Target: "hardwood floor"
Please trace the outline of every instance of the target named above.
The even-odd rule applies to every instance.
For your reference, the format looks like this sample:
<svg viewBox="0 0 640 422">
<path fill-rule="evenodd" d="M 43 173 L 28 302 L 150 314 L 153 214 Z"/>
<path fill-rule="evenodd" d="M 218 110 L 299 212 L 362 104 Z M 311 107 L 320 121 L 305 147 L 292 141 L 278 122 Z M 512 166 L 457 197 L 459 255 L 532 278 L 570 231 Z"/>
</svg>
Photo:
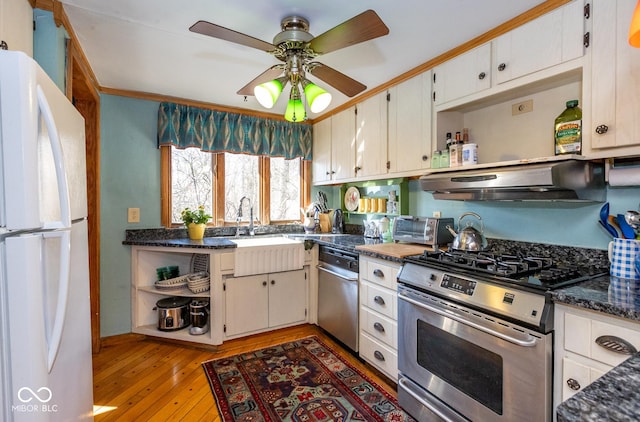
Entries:
<svg viewBox="0 0 640 422">
<path fill-rule="evenodd" d="M 353 365 L 395 396 L 395 385 L 347 351 L 314 325 L 303 325 L 279 330 L 226 342 L 217 348 L 200 347 L 189 344 L 173 344 L 150 338 L 105 345 L 93 359 L 95 421 L 220 421 L 215 402 L 201 364 L 205 361 L 258 349 L 302 338 L 311 335 L 316 335 L 327 344 L 347 358 Z"/>
</svg>

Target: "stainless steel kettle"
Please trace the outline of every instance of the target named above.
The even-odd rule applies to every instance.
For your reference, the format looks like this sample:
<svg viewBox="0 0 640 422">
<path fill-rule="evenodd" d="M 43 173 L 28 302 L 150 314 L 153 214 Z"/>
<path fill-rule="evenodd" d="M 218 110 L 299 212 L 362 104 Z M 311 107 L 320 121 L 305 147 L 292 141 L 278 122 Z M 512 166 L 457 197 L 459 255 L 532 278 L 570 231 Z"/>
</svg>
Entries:
<svg viewBox="0 0 640 422">
<path fill-rule="evenodd" d="M 457 250 L 475 252 L 487 250 L 488 242 L 483 234 L 484 228 L 482 218 L 477 214 L 473 212 L 465 212 L 458 218 L 458 230 L 457 234 L 451 226 L 447 226 L 447 228 L 454 236 L 451 248 Z M 467 216 L 475 216 L 480 222 L 480 231 L 473 227 L 469 221 L 466 227 L 462 228 L 461 223 L 462 219 Z"/>
<path fill-rule="evenodd" d="M 341 209 L 337 209 L 333 211 L 333 216 L 332 227 L 331 232 L 335 234 L 342 234 L 344 231 L 344 223 L 343 212 Z"/>
</svg>

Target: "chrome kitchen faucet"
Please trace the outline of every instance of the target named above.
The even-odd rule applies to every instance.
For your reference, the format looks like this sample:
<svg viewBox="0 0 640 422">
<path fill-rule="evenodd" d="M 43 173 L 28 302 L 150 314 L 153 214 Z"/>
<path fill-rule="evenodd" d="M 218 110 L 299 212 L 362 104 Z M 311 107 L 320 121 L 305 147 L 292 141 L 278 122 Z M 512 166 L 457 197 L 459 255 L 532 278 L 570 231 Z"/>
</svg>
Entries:
<svg viewBox="0 0 640 422">
<path fill-rule="evenodd" d="M 251 236 L 255 235 L 253 220 L 253 209 L 251 200 L 248 196 L 243 196 L 240 200 L 237 217 L 237 222 L 236 237 L 240 237 L 240 224 L 242 216 L 242 209 L 243 203 L 245 199 L 249 201 L 250 213 L 250 217 L 248 230 L 248 234 Z"/>
</svg>

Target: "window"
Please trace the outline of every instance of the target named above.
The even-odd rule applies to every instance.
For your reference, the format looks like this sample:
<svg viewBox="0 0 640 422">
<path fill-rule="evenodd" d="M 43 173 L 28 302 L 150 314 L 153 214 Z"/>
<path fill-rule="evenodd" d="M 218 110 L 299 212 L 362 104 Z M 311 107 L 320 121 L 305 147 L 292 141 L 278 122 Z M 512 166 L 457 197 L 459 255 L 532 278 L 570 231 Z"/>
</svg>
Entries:
<svg viewBox="0 0 640 422">
<path fill-rule="evenodd" d="M 203 152 L 196 148 L 188 148 L 183 150 L 172 148 L 171 184 L 172 198 L 171 222 L 178 224 L 181 222 L 180 215 L 182 210 L 187 207 L 196 208 L 201 205 L 204 205 L 205 211 L 212 216 L 212 154 Z"/>
<path fill-rule="evenodd" d="M 245 197 L 249 198 L 249 202 L 243 202 L 242 216 L 241 221 L 248 222 L 250 214 L 249 211 L 249 206 L 253 207 L 255 217 L 259 208 L 260 198 L 259 157 L 250 155 L 238 154 L 224 153 L 225 166 L 224 181 L 224 221 L 228 222 L 237 221 L 240 204 L 240 200 Z"/>
<path fill-rule="evenodd" d="M 181 225 L 180 212 L 186 207 L 195 207 L 203 204 L 207 212 L 213 216 L 213 223 L 217 225 L 236 224 L 241 197 L 248 197 L 250 201 L 244 200 L 242 209 L 241 222 L 248 223 L 250 217 L 249 208 L 253 206 L 254 222 L 262 224 L 282 223 L 300 220 L 300 208 L 309 202 L 309 163 L 300 159 L 287 160 L 280 157 L 267 157 L 242 154 L 203 152 L 196 148 L 180 149 L 162 146 L 162 169 L 163 191 L 168 193 L 163 196 L 163 225 Z"/>
<path fill-rule="evenodd" d="M 270 221 L 276 221 L 297 220 L 301 217 L 299 211 L 300 205 L 301 177 L 301 159 L 287 160 L 283 158 L 270 158 Z"/>
</svg>

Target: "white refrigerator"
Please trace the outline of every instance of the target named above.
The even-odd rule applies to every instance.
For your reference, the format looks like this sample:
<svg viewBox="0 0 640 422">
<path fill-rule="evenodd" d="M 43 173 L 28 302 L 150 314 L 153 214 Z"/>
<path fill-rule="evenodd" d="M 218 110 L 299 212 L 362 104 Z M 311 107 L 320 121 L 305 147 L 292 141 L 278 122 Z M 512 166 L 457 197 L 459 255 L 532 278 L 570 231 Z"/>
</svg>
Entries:
<svg viewBox="0 0 640 422">
<path fill-rule="evenodd" d="M 0 372 L 0 421 L 72 421 L 93 419 L 92 368 L 91 342 L 84 119 L 34 60 L 20 52 L 0 50 Z"/>
</svg>

